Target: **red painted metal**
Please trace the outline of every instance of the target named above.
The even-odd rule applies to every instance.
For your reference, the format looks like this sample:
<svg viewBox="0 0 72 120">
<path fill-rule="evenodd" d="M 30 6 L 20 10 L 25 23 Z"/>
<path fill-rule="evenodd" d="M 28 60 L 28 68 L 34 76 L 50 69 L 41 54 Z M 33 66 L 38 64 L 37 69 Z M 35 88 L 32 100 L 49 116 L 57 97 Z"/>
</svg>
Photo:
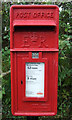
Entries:
<svg viewBox="0 0 72 120">
<path fill-rule="evenodd" d="M 33 20 L 29 20 L 23 21 L 21 22 L 20 20 L 16 20 L 13 22 L 13 26 L 56 26 L 56 25 L 55 21 L 51 20 L 47 21 L 48 20 L 37 20 L 39 21 Z"/>
<path fill-rule="evenodd" d="M 11 64 L 11 106 L 12 114 L 16 116 L 20 115 L 23 116 L 49 116 L 56 115 L 57 111 L 57 93 L 58 73 L 58 44 L 59 24 L 59 10 L 57 6 L 55 5 L 13 5 L 10 10 L 10 44 Z M 42 62 L 45 64 L 44 69 L 44 96 L 43 98 L 31 97 L 26 97 L 26 89 L 25 91 L 26 85 L 26 62 Z M 38 52 L 39 54 L 39 58 L 32 58 L 32 52 Z M 42 93 L 37 93 L 40 94 Z"/>
</svg>

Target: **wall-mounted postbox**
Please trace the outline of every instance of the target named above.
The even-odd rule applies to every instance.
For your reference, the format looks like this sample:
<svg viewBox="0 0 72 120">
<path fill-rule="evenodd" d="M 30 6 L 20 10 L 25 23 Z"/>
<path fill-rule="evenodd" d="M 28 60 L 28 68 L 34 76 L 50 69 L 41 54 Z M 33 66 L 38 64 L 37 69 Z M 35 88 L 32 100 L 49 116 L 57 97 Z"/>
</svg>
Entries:
<svg viewBox="0 0 72 120">
<path fill-rule="evenodd" d="M 11 63 L 11 107 L 13 115 L 33 116 L 44 116 L 55 115 L 57 112 L 57 92 L 58 72 L 58 43 L 59 23 L 59 10 L 57 6 L 53 5 L 19 5 L 15 5 L 11 7 L 10 12 L 10 43 Z"/>
</svg>

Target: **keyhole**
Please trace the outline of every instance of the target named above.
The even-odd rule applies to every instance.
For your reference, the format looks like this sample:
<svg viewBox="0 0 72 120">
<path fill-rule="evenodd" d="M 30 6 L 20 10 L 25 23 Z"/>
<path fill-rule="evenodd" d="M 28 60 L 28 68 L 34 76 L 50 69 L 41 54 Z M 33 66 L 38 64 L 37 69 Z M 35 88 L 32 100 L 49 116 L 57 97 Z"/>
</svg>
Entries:
<svg viewBox="0 0 72 120">
<path fill-rule="evenodd" d="M 23 81 L 21 79 L 21 84 L 23 84 Z"/>
</svg>

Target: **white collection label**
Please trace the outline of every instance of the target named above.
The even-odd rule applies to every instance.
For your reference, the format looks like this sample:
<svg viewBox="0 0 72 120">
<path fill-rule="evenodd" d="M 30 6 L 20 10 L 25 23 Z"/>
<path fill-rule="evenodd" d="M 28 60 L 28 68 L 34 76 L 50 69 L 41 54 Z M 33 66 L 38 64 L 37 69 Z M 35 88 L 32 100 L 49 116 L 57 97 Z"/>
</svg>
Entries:
<svg viewBox="0 0 72 120">
<path fill-rule="evenodd" d="M 38 62 L 40 63 L 36 63 L 32 62 L 34 63 L 30 62 L 27 62 L 26 65 L 26 97 L 44 97 L 44 63 Z"/>
</svg>

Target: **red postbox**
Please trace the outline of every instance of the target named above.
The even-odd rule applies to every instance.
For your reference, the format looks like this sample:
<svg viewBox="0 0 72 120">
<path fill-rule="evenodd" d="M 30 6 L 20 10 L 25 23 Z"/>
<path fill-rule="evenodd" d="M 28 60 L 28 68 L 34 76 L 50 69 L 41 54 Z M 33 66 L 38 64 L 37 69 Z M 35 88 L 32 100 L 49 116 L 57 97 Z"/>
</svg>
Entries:
<svg viewBox="0 0 72 120">
<path fill-rule="evenodd" d="M 57 111 L 57 93 L 58 73 L 58 43 L 59 23 L 59 10 L 57 6 L 55 5 L 13 5 L 10 10 L 10 44 L 11 64 L 11 104 L 12 114 L 18 116 L 16 115 L 27 116 L 45 116 L 56 115 Z"/>
</svg>

